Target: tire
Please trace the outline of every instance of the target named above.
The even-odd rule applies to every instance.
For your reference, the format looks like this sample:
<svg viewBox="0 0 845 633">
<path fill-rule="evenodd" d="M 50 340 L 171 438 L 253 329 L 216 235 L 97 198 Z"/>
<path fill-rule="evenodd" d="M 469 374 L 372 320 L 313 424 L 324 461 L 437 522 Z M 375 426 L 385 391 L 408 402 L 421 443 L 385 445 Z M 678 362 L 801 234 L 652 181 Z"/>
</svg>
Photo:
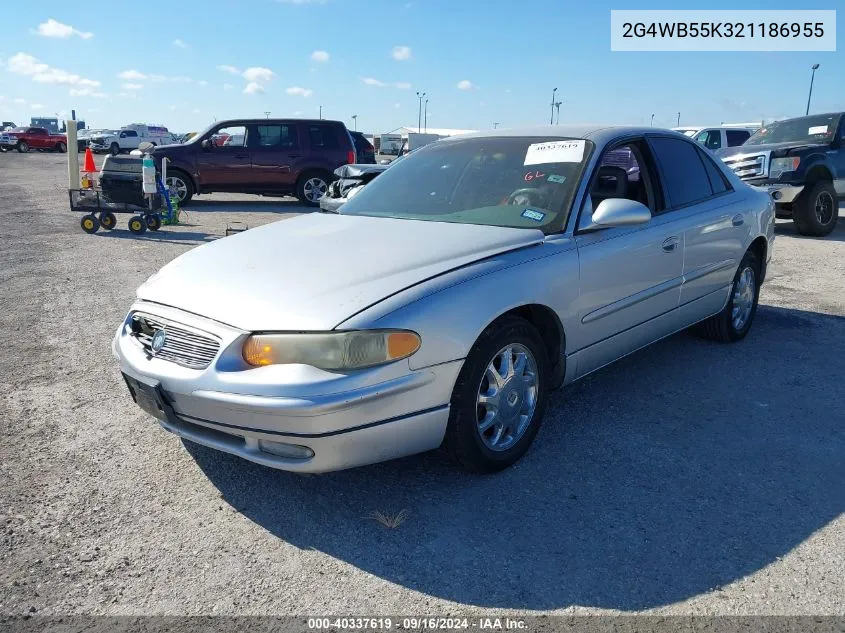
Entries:
<svg viewBox="0 0 845 633">
<path fill-rule="evenodd" d="M 794 204 L 793 211 L 793 221 L 799 234 L 820 237 L 826 236 L 834 230 L 838 217 L 838 201 L 836 192 L 831 181 L 817 181 L 809 189 L 802 192 Z"/>
<path fill-rule="evenodd" d="M 332 178 L 327 172 L 314 170 L 303 173 L 297 181 L 296 192 L 296 196 L 305 206 L 315 207 L 319 206 L 320 200 L 327 191 Z"/>
<path fill-rule="evenodd" d="M 100 226 L 107 230 L 111 230 L 115 228 L 116 224 L 116 216 L 111 212 L 105 211 L 107 212 L 101 212 L 99 218 Z"/>
<path fill-rule="evenodd" d="M 161 228 L 162 223 L 160 215 L 151 213 L 145 215 L 145 220 L 147 228 L 152 231 L 157 231 Z"/>
<path fill-rule="evenodd" d="M 186 206 L 191 200 L 195 192 L 194 186 L 191 178 L 183 172 L 176 170 L 169 170 L 167 176 L 166 185 L 170 191 L 175 191 L 180 208 Z"/>
<path fill-rule="evenodd" d="M 80 223 L 81 226 L 84 231 L 89 234 L 93 234 L 96 233 L 100 226 L 100 222 L 97 217 L 92 214 L 87 214 L 82 217 Z"/>
<path fill-rule="evenodd" d="M 67 146 L 64 142 L 60 142 L 55 145 L 55 150 L 60 153 L 66 153 L 67 151 Z"/>
<path fill-rule="evenodd" d="M 539 333 L 529 322 L 517 317 L 505 317 L 487 327 L 470 350 L 456 382 L 450 404 L 450 414 L 443 446 L 448 455 L 466 470 L 473 472 L 488 473 L 497 472 L 511 466 L 526 452 L 536 436 L 544 416 L 551 370 L 544 343 Z M 508 355 L 507 350 L 511 350 L 512 376 L 497 387 L 496 382 L 501 380 L 502 362 Z M 522 365 L 523 377 L 534 374 L 533 385 L 521 380 L 518 364 Z M 485 396 L 492 405 L 486 406 L 481 401 Z M 493 391 L 499 392 L 491 397 Z"/>
<path fill-rule="evenodd" d="M 143 215 L 135 215 L 137 216 L 132 216 L 128 222 L 128 227 L 131 232 L 138 235 L 143 234 L 146 230 L 147 226 Z"/>
<path fill-rule="evenodd" d="M 26 153 L 30 151 L 30 147 L 27 143 L 23 141 L 19 141 L 16 148 L 19 153 Z"/>
<path fill-rule="evenodd" d="M 116 156 L 120 154 L 120 146 L 116 143 L 111 143 L 109 151 L 112 156 Z"/>
<path fill-rule="evenodd" d="M 749 250 L 745 254 L 737 270 L 731 287 L 729 299 L 724 309 L 719 313 L 703 321 L 696 326 L 697 333 L 704 338 L 715 341 L 729 343 L 736 342 L 744 338 L 750 329 L 756 312 L 759 297 L 761 264 L 756 252 Z M 748 285 L 748 270 L 751 275 L 751 286 Z M 739 320 L 744 311 L 746 311 L 744 318 Z M 739 313 L 734 314 L 735 307 Z"/>
</svg>

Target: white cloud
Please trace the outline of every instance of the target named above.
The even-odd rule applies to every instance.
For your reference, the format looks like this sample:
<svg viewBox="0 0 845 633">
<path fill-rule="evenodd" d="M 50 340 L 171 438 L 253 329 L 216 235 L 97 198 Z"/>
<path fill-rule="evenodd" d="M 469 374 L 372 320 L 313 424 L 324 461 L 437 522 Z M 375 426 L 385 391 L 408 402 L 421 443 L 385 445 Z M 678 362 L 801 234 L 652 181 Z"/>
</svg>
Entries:
<svg viewBox="0 0 845 633">
<path fill-rule="evenodd" d="M 69 95 L 75 97 L 88 96 L 98 98 L 106 98 L 109 96 L 105 93 L 93 90 L 89 88 L 83 88 L 79 89 L 75 88 L 71 88 Z"/>
<path fill-rule="evenodd" d="M 396 109 L 400 109 L 401 108 L 401 104 L 397 102 L 397 103 L 394 104 L 394 108 Z"/>
<path fill-rule="evenodd" d="M 249 67 L 243 73 L 243 77 L 249 82 L 268 82 L 272 80 L 274 76 L 273 71 L 267 68 L 261 67 Z"/>
<path fill-rule="evenodd" d="M 198 114 L 202 111 L 200 109 L 196 108 L 195 107 L 192 111 L 193 114 Z"/>
<path fill-rule="evenodd" d="M 173 45 L 174 45 L 181 48 L 189 48 L 189 44 L 178 38 L 173 41 Z"/>
<path fill-rule="evenodd" d="M 329 62 L 330 56 L 328 52 L 321 50 L 315 50 L 311 55 L 311 60 L 318 62 Z"/>
<path fill-rule="evenodd" d="M 17 104 L 21 105 L 26 104 L 26 100 L 22 98 L 18 97 L 13 100 L 14 103 Z"/>
<path fill-rule="evenodd" d="M 72 85 L 86 87 L 100 87 L 100 82 L 82 77 L 64 70 L 51 67 L 39 61 L 33 56 L 23 53 L 18 53 L 7 60 L 8 70 L 13 73 L 30 77 L 38 83 Z"/>
<path fill-rule="evenodd" d="M 313 90 L 295 86 L 286 89 L 286 93 L 289 95 L 308 97 L 312 96 Z"/>
<path fill-rule="evenodd" d="M 471 90 L 475 88 L 474 84 L 468 80 L 463 80 L 459 82 L 458 83 L 456 87 L 461 90 Z"/>
<path fill-rule="evenodd" d="M 411 84 L 407 82 L 396 82 L 395 87 L 399 89 L 403 89 L 407 90 L 412 88 Z"/>
<path fill-rule="evenodd" d="M 362 82 L 367 85 L 372 86 L 383 87 L 387 85 L 383 82 L 371 77 L 366 77 L 361 79 Z"/>
<path fill-rule="evenodd" d="M 233 85 L 228 83 L 224 83 L 223 86 L 224 90 L 229 91 L 234 89 L 234 87 Z"/>
<path fill-rule="evenodd" d="M 204 80 L 202 80 L 198 82 L 198 85 L 201 87 L 205 87 L 208 85 L 208 81 Z"/>
<path fill-rule="evenodd" d="M 36 110 L 40 110 L 44 108 L 44 105 L 39 103 L 35 103 L 30 106 L 31 109 Z"/>
<path fill-rule="evenodd" d="M 171 111 L 175 111 L 177 108 L 177 106 L 175 105 L 170 105 L 169 108 Z"/>
<path fill-rule="evenodd" d="M 233 74 L 239 74 L 242 72 L 237 67 L 230 65 L 218 65 L 217 70 L 228 73 Z"/>
<path fill-rule="evenodd" d="M 120 73 L 117 76 L 122 79 L 131 80 L 142 80 L 147 78 L 148 76 L 136 70 L 128 70 Z"/>
<path fill-rule="evenodd" d="M 255 94 L 264 93 L 264 87 L 260 84 L 256 82 L 249 82 L 242 92 L 245 94 Z"/>
<path fill-rule="evenodd" d="M 93 33 L 80 31 L 69 25 L 59 22 L 50 17 L 47 21 L 38 25 L 36 32 L 39 36 L 54 38 L 68 38 L 74 35 L 86 40 L 93 37 Z"/>
<path fill-rule="evenodd" d="M 194 81 L 191 77 L 183 76 L 169 76 L 157 74 L 153 74 L 149 75 L 149 80 L 156 82 L 185 83 L 193 83 Z"/>
<path fill-rule="evenodd" d="M 411 55 L 411 48 L 407 46 L 395 46 L 392 50 L 392 55 L 393 59 L 400 61 L 404 61 L 410 59 Z"/>
<path fill-rule="evenodd" d="M 122 88 L 126 90 L 134 91 L 143 89 L 144 85 L 143 84 L 135 83 L 124 83 L 123 85 L 122 83 Z"/>
<path fill-rule="evenodd" d="M 4 102 L 6 99 L 6 97 L 2 95 L 0 95 L 0 102 Z"/>
</svg>

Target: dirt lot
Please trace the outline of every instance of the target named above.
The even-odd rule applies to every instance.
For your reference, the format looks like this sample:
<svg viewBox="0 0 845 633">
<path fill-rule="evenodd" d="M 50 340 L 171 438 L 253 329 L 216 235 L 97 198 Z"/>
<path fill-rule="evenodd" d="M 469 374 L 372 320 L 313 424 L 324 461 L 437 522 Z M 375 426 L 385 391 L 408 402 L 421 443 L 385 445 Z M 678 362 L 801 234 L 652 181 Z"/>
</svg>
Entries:
<svg viewBox="0 0 845 633">
<path fill-rule="evenodd" d="M 188 210 L 187 225 L 135 238 L 124 229 L 127 216 L 119 216 L 121 231 L 85 235 L 67 205 L 63 157 L 55 154 L 0 154 L 0 532 L 0 614 L 316 614 L 568 612 L 644 611 L 679 614 L 845 614 L 845 317 L 845 221 L 825 240 L 796 237 L 791 222 L 780 223 L 774 260 L 753 331 L 743 343 L 727 347 L 679 334 L 554 395 L 535 449 L 515 468 L 492 477 L 466 476 L 434 453 L 336 474 L 305 477 L 272 470 L 180 441 L 142 414 L 125 391 L 109 344 L 140 283 L 174 256 L 223 234 L 227 221 L 245 221 L 250 227 L 304 211 L 293 201 L 218 195 L 202 198 Z M 387 529 L 367 516 L 406 510 L 409 518 L 396 530 Z"/>
</svg>

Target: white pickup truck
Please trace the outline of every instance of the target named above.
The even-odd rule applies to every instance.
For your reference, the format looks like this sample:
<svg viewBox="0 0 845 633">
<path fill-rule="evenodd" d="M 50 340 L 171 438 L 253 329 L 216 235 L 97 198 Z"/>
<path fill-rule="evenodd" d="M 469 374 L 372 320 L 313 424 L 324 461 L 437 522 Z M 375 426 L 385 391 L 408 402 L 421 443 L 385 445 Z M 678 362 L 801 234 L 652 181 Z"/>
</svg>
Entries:
<svg viewBox="0 0 845 633">
<path fill-rule="evenodd" d="M 134 124 L 113 132 L 101 135 L 93 135 L 88 138 L 89 146 L 95 153 L 102 153 L 106 152 L 115 155 L 137 149 L 141 143 L 150 143 L 157 146 L 173 144 L 171 133 L 165 127 Z"/>
</svg>

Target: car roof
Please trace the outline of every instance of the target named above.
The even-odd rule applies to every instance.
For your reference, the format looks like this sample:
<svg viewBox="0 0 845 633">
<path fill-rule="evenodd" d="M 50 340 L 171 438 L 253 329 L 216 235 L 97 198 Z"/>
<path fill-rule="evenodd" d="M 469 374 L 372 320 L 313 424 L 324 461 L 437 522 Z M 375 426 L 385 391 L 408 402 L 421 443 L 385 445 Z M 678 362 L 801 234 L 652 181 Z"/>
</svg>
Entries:
<svg viewBox="0 0 845 633">
<path fill-rule="evenodd" d="M 232 119 L 217 121 L 215 125 L 254 124 L 261 124 L 265 125 L 269 124 L 287 122 L 285 123 L 294 122 L 332 124 L 346 125 L 341 121 L 322 119 L 310 119 L 288 118 L 241 118 L 239 119 Z"/>
<path fill-rule="evenodd" d="M 591 124 L 581 125 L 549 125 L 533 127 L 506 129 L 496 129 L 449 137 L 436 141 L 440 144 L 469 138 L 519 137 L 572 138 L 590 140 L 601 146 L 620 137 L 660 134 L 679 137 L 689 141 L 688 137 L 669 129 L 652 127 L 636 126 L 622 126 Z"/>
</svg>

